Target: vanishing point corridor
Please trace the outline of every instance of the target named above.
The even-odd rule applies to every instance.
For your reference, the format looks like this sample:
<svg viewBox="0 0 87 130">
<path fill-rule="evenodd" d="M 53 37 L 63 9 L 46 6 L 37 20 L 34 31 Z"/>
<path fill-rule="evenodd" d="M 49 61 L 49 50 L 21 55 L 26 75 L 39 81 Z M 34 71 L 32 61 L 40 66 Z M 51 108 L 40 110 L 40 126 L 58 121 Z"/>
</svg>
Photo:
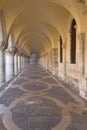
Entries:
<svg viewBox="0 0 87 130">
<path fill-rule="evenodd" d="M 87 130 L 87 0 L 0 0 L 0 130 Z"/>
<path fill-rule="evenodd" d="M 35 64 L 30 64 L 25 67 L 21 73 L 20 73 L 12 80 L 3 85 L 0 89 L 0 130 L 87 130 L 87 101 L 86 101 L 79 96 L 78 95 L 72 88 L 70 91 L 70 86 L 68 86 L 57 79 L 50 73 L 37 63 L 33 63 Z"/>
</svg>

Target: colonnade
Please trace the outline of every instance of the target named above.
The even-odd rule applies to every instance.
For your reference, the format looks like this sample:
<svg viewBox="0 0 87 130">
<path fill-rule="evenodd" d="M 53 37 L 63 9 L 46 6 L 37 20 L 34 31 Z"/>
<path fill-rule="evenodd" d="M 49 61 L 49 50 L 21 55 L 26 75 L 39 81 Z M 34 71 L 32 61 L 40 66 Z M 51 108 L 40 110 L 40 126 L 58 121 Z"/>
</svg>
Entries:
<svg viewBox="0 0 87 130">
<path fill-rule="evenodd" d="M 44 15 L 41 14 L 41 15 L 40 19 L 43 15 L 47 17 L 42 19 L 45 20 L 51 13 L 50 18 L 54 20 L 53 21 L 53 23 L 49 18 L 49 24 L 42 26 L 44 25 L 41 24 L 46 22 L 42 22 L 40 25 L 40 29 L 36 27 L 34 31 L 31 31 L 30 27 L 31 25 L 29 21 L 31 20 L 31 16 L 26 23 L 29 23 L 29 30 L 31 32 L 27 32 L 28 35 L 26 35 L 26 31 L 22 32 L 18 26 L 18 25 L 21 25 L 21 20 L 17 19 L 16 20 L 12 25 L 16 25 L 12 28 L 11 29 L 9 24 L 9 30 L 8 27 L 8 21 L 7 19 L 7 24 L 5 20 L 7 18 L 6 11 L 0 10 L 0 83 L 4 82 L 10 79 L 24 68 L 24 67 L 28 62 L 29 59 L 25 57 L 24 55 L 30 56 L 30 53 L 36 51 L 39 55 L 37 56 L 41 58 L 39 58 L 39 63 L 48 70 L 54 75 L 55 75 L 66 82 L 72 85 L 78 90 L 80 95 L 85 98 L 87 99 L 87 0 L 78 0 L 75 6 L 75 8 L 71 8 L 67 10 L 65 10 L 69 6 L 63 6 L 64 8 L 65 13 L 61 11 L 61 22 L 57 21 L 57 19 L 53 19 L 53 18 L 57 18 L 51 15 L 54 15 L 54 13 L 50 12 L 50 9 L 47 13 L 49 13 L 46 16 L 46 11 L 44 7 L 42 11 L 43 13 L 44 11 Z M 32 57 L 30 60 L 31 63 L 38 61 Z M 76 2 L 77 1 L 70 2 L 69 0 L 71 6 L 74 7 L 74 2 Z M 26 12 L 24 9 L 23 17 L 25 20 L 24 14 L 26 14 Z M 59 14 L 58 20 L 59 20 L 60 15 L 58 12 L 58 15 L 56 14 L 54 16 L 58 16 Z M 52 7 L 52 8 L 55 12 L 56 13 L 56 8 Z M 66 22 L 62 23 L 65 18 L 67 19 Z M 77 12 L 77 14 L 74 9 L 77 8 L 78 6 Z M 35 34 L 35 41 L 33 38 L 33 34 Z M 35 31 L 42 31 L 38 33 L 39 32 L 31 33 Z M 34 41 L 32 42 L 28 43 L 28 41 L 29 41 L 33 40 Z M 12 11 L 16 14 L 18 12 L 14 11 Z M 23 23 L 24 28 L 28 26 L 24 26 L 25 24 Z M 9 11 L 7 11 L 10 16 L 12 14 L 9 14 Z M 35 42 L 37 38 L 37 41 L 38 42 L 33 43 Z M 36 46 L 40 44 L 41 46 Z M 31 5 L 28 2 L 29 6 Z M 42 4 L 41 2 L 41 6 L 43 7 Z M 35 23 L 34 23 L 35 26 L 37 24 Z M 29 38 L 27 41 L 26 38 Z M 38 38 L 41 38 L 40 41 Z M 63 4 L 65 3 L 61 3 L 61 5 Z M 39 3 L 38 6 L 35 7 L 39 7 Z M 27 17 L 26 15 L 26 19 L 27 21 Z M 45 38 L 45 34 L 46 32 L 46 36 Z M 42 40 L 44 44 L 42 44 Z M 62 8 L 58 8 L 61 9 L 62 11 Z M 19 23 L 18 21 L 20 21 L 20 24 Z M 39 35 L 40 34 L 40 37 L 38 37 Z M 10 17 L 11 18 L 15 16 Z M 39 40 L 40 43 L 38 43 Z M 53 6 L 56 4 L 52 5 Z M 58 6 L 59 7 L 59 3 Z M 5 13 L 5 17 L 4 16 Z M 33 23 L 32 26 L 33 27 Z M 25 32 L 25 36 L 24 35 Z"/>
<path fill-rule="evenodd" d="M 28 62 L 28 58 L 27 58 L 20 53 L 17 49 L 18 48 L 13 47 L 15 48 L 8 48 L 4 47 L 6 46 L 6 44 L 2 44 L 0 47 L 0 82 L 1 84 L 6 81 L 10 80 L 10 79 L 21 71 L 24 67 L 25 66 L 26 66 Z"/>
</svg>

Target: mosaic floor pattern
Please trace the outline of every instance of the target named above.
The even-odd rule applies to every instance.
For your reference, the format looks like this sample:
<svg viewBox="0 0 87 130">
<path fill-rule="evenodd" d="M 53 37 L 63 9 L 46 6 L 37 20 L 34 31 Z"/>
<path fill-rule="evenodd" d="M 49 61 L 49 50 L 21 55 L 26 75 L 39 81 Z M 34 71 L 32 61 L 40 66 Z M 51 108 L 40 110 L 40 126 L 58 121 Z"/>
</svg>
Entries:
<svg viewBox="0 0 87 130">
<path fill-rule="evenodd" d="M 31 64 L 33 65 L 28 65 L 20 74 L 11 81 L 6 84 L 3 85 L 0 90 L 0 130 L 87 130 L 87 101 L 83 100 L 80 96 L 72 91 L 65 83 L 65 85 L 44 69 L 44 68 L 37 64 Z"/>
</svg>

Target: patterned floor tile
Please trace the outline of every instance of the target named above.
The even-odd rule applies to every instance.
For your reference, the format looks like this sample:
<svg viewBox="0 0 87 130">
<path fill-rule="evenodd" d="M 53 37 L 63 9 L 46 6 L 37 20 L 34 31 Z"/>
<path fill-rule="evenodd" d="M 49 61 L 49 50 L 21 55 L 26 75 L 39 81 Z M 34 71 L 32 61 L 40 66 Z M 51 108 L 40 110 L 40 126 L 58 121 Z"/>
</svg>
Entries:
<svg viewBox="0 0 87 130">
<path fill-rule="evenodd" d="M 25 93 L 23 92 L 17 88 L 11 88 L 7 90 L 0 99 L 0 104 L 4 104 L 5 106 L 9 106 L 16 98 L 20 98 L 20 96 L 21 96 Z"/>
<path fill-rule="evenodd" d="M 46 84 L 42 82 L 43 83 L 39 82 L 28 82 L 24 84 L 23 87 L 28 90 L 37 91 L 39 91 L 47 88 L 48 87 L 47 84 Z"/>
<path fill-rule="evenodd" d="M 71 90 L 69 85 L 65 84 L 61 81 L 56 79 L 53 75 L 37 64 L 32 64 L 30 65 L 29 65 L 16 77 L 9 81 L 0 88 L 0 130 L 87 130 L 87 105 L 86 107 L 87 101 L 83 100 L 85 99 L 80 98 L 76 92 L 75 92 Z M 2 122 L 4 118 L 5 122 Z M 3 111 L 3 116 L 2 113 L 2 109 Z M 16 87 L 13 86 L 17 85 L 16 86 Z"/>
<path fill-rule="evenodd" d="M 44 98 L 36 97 L 28 99 L 24 101 L 23 101 L 16 106 L 16 107 L 11 110 L 13 114 L 12 119 L 13 117 L 14 122 L 23 130 L 29 130 L 31 128 L 35 129 L 36 128 L 42 129 L 44 128 L 48 129 L 46 128 L 50 129 L 55 127 L 60 121 L 62 116 L 61 115 L 60 107 L 59 109 L 56 104 L 53 102 Z"/>
</svg>

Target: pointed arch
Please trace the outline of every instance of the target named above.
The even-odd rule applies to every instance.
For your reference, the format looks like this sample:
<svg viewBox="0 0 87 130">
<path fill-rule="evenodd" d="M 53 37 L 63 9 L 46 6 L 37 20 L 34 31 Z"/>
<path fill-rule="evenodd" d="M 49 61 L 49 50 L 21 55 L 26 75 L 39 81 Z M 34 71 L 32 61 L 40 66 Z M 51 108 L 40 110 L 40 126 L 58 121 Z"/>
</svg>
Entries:
<svg viewBox="0 0 87 130">
<path fill-rule="evenodd" d="M 60 35 L 60 63 L 64 62 L 63 61 L 63 50 L 62 45 L 63 47 L 62 38 Z"/>
<path fill-rule="evenodd" d="M 71 64 L 76 64 L 76 22 L 74 18 L 73 19 L 71 24 L 71 28 L 70 32 L 71 30 L 70 41 L 70 60 Z"/>
<path fill-rule="evenodd" d="M 0 44 L 2 44 L 3 39 L 3 35 L 2 26 L 1 19 L 0 22 Z"/>
</svg>

